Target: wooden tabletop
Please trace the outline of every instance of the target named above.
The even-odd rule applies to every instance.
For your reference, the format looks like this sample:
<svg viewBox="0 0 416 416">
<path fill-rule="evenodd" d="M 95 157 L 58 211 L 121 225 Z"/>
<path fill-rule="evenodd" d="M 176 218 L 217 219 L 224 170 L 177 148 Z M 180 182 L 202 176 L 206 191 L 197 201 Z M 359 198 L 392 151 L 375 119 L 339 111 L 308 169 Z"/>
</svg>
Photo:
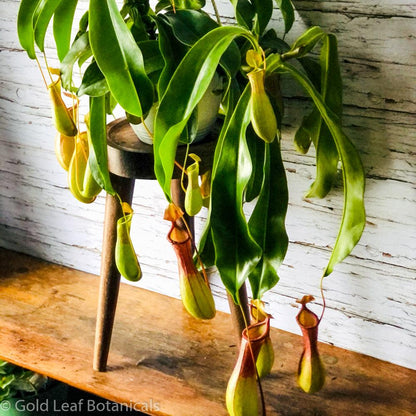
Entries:
<svg viewBox="0 0 416 416">
<path fill-rule="evenodd" d="M 92 359 L 99 278 L 95 276 L 0 248 L 0 357 L 116 402 L 129 404 L 152 415 L 193 416 L 221 416 L 227 414 L 224 403 L 225 390 L 238 350 L 228 314 L 218 312 L 213 321 L 203 322 L 197 321 L 187 315 L 180 301 L 141 289 L 121 284 L 119 300 L 107 373 L 100 373 L 92 371 Z M 385 416 L 416 415 L 416 372 L 355 353 L 322 344 L 320 350 L 327 369 L 327 381 L 323 391 L 313 395 L 304 394 L 296 385 L 295 373 L 302 346 L 300 336 L 273 329 L 272 334 L 276 358 L 272 374 L 262 382 L 269 415 L 335 416 L 352 415 L 372 415 Z"/>
</svg>

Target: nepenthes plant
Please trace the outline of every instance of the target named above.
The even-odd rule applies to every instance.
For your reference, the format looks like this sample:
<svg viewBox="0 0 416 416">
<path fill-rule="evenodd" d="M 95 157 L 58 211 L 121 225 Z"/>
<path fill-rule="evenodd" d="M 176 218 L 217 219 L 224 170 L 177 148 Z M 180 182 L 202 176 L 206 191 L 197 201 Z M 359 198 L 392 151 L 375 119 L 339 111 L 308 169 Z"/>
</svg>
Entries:
<svg viewBox="0 0 416 416">
<path fill-rule="evenodd" d="M 295 148 L 306 154 L 312 145 L 315 149 L 316 176 L 307 193 L 307 198 L 324 198 L 330 191 L 341 171 L 344 195 L 339 230 L 321 279 L 321 294 L 323 280 L 353 249 L 361 237 L 365 223 L 364 197 L 365 175 L 358 151 L 342 129 L 342 86 L 336 37 L 316 26 L 311 27 L 290 45 L 284 39 L 294 23 L 294 9 L 290 0 L 230 0 L 235 12 L 234 24 L 224 24 L 214 1 L 207 5 L 204 0 L 160 0 L 151 7 L 148 0 L 127 0 L 120 5 L 114 0 L 90 0 L 86 11 L 76 24 L 75 12 L 83 6 L 75 0 L 21 0 L 18 18 L 18 34 L 21 45 L 44 73 L 45 84 L 50 93 L 57 136 L 56 152 L 61 165 L 68 170 L 68 187 L 81 202 L 91 203 L 101 190 L 116 196 L 108 170 L 106 124 L 115 106 L 121 107 L 132 124 L 142 123 L 152 137 L 155 175 L 167 201 L 165 218 L 172 223 L 168 236 L 178 258 L 181 294 L 186 310 L 197 319 L 211 319 L 215 314 L 215 306 L 205 269 L 215 266 L 230 297 L 244 311 L 246 300 L 240 294 L 248 281 L 251 291 L 250 313 L 243 316 L 246 321 L 239 357 L 227 389 L 226 404 L 230 415 L 254 415 L 261 406 L 257 393 L 258 380 L 270 372 L 273 362 L 273 350 L 269 335 L 270 319 L 261 298 L 279 282 L 279 268 L 285 257 L 289 241 L 285 226 L 289 192 L 281 150 L 281 141 L 285 140 L 283 128 L 284 112 L 281 85 L 289 80 L 301 86 L 312 103 L 312 110 L 305 115 L 294 137 Z M 176 150 L 179 145 L 191 147 L 197 136 L 199 104 L 215 78 L 221 79 L 221 104 L 217 116 L 218 134 L 211 170 L 200 178 L 199 173 L 199 156 L 189 153 L 185 160 L 176 160 Z M 317 332 L 320 319 L 306 306 L 313 298 L 306 295 L 300 302 L 302 306 L 297 319 L 303 333 L 305 346 L 299 365 L 298 382 L 302 389 L 310 393 L 320 390 L 324 381 L 324 371 L 317 349 Z M 138 280 L 142 273 L 129 237 L 132 209 L 120 199 L 124 215 L 118 226 L 117 265 L 122 275 L 131 280 Z M 195 241 L 186 223 L 183 210 L 175 204 L 170 190 L 175 165 L 182 170 L 186 213 L 192 217 L 207 208 L 207 219 L 200 241 Z M 60 64 L 58 69 L 50 69 L 45 54 L 45 35 L 52 20 L 54 40 Z M 81 132 L 78 100 L 88 100 L 85 132 Z M 273 27 L 271 20 L 274 9 L 281 14 L 282 27 Z M 151 127 L 145 120 L 152 107 L 156 112 Z M 252 204 L 251 215 L 244 210 L 245 204 Z M 212 5 L 212 16 L 203 10 Z M 78 83 L 75 75 L 79 72 L 81 76 Z"/>
</svg>

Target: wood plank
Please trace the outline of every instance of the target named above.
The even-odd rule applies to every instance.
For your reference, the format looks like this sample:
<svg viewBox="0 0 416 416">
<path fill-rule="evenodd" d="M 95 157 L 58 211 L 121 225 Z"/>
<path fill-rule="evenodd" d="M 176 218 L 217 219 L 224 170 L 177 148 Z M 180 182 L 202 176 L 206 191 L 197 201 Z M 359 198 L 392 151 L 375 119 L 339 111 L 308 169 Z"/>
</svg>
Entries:
<svg viewBox="0 0 416 416">
<path fill-rule="evenodd" d="M 351 0 L 309 1 L 293 0 L 297 10 L 295 25 L 289 42 L 310 23 L 319 24 L 337 34 L 344 80 L 344 127 L 360 151 L 367 174 L 366 205 L 369 221 L 362 240 L 353 253 L 326 282 L 328 304 L 327 318 L 321 327 L 321 340 L 416 369 L 416 347 L 415 261 L 416 145 L 414 129 L 416 122 L 416 89 L 414 20 L 416 16 L 415 0 Z M 48 97 L 35 63 L 27 58 L 17 40 L 16 17 L 20 0 L 1 0 L 0 34 L 0 84 L 1 88 L 0 109 L 2 116 L 0 120 L 0 245 L 94 273 L 99 272 L 103 211 L 103 195 L 93 205 L 82 205 L 72 197 L 67 188 L 66 173 L 59 168 L 53 152 L 54 129 L 52 125 Z M 319 296 L 318 281 L 338 226 L 341 192 L 338 188 L 322 201 L 304 201 L 302 197 L 315 176 L 313 152 L 305 156 L 297 154 L 293 149 L 292 137 L 296 126 L 310 106 L 302 91 L 289 85 L 284 88 L 287 97 L 284 124 L 283 155 L 290 183 L 290 204 L 287 225 L 291 242 L 285 262 L 279 272 L 280 282 L 267 296 L 276 326 L 292 332 L 298 331 L 294 318 L 293 299 L 307 291 Z M 161 218 L 166 202 L 159 188 L 150 182 L 137 183 L 133 206 L 135 210 L 133 237 L 144 271 L 141 287 L 179 298 L 175 260 L 166 241 L 167 225 Z M 226 311 L 228 307 L 219 276 L 211 272 L 217 307 Z M 232 3 L 228 0 L 217 0 L 222 20 L 232 23 Z M 272 27 L 282 29 L 280 13 L 276 9 Z M 47 57 L 53 56 L 51 36 L 46 36 Z M 198 233 L 203 226 L 203 214 L 196 219 Z M 88 8 L 88 0 L 80 0 L 83 9 Z"/>
<path fill-rule="evenodd" d="M 198 322 L 185 313 L 180 302 L 145 290 L 122 285 L 120 295 L 109 362 L 109 371 L 105 373 L 94 372 L 91 366 L 98 280 L 94 276 L 17 253 L 0 249 L 0 322 L 1 326 L 0 357 L 50 376 L 111 400 L 137 406 L 154 405 L 147 413 L 154 415 L 189 416 L 193 415 L 216 416 L 226 415 L 224 404 L 224 392 L 237 352 L 228 314 L 218 313 L 214 321 Z M 302 349 L 300 337 L 278 330 L 271 330 L 276 353 L 276 360 L 272 373 L 263 383 L 269 415 L 386 415 L 411 416 L 416 412 L 414 385 L 416 381 L 416 372 L 368 357 L 324 344 L 319 347 L 328 372 L 326 387 L 316 395 L 306 395 L 297 388 L 294 377 L 298 359 Z"/>
<path fill-rule="evenodd" d="M 325 12 L 341 12 L 353 16 L 365 15 L 370 17 L 373 16 L 386 16 L 384 17 L 399 16 L 414 17 L 416 14 L 416 6 L 413 0 L 391 0 L 387 1 L 373 0 L 343 0 L 339 1 L 335 0 L 329 1 L 323 1 L 317 2 L 313 0 L 293 0 L 296 10 L 308 11 L 319 10 Z"/>
</svg>

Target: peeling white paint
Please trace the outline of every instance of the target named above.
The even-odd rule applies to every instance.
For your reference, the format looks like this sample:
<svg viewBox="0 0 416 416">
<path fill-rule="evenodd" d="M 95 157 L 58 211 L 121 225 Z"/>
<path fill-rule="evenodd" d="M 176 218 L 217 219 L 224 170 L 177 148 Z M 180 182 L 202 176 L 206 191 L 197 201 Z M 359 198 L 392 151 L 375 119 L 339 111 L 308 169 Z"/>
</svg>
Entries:
<svg viewBox="0 0 416 416">
<path fill-rule="evenodd" d="M 414 1 L 374 0 L 343 1 L 296 1 L 298 21 L 289 42 L 312 22 L 337 34 L 344 77 L 345 129 L 360 150 L 367 175 L 366 199 L 368 223 L 362 239 L 351 255 L 325 282 L 327 309 L 320 331 L 320 340 L 416 369 L 416 145 L 416 41 L 415 37 L 416 7 Z M 0 245 L 97 274 L 99 269 L 104 203 L 102 194 L 93 205 L 83 205 L 71 197 L 66 184 L 66 176 L 55 159 L 53 147 L 54 131 L 51 121 L 48 97 L 35 63 L 29 60 L 19 46 L 15 28 L 19 0 L 0 0 L 2 10 L 0 48 L 0 111 Z M 297 122 L 301 119 L 308 107 L 301 90 L 289 84 L 284 89 L 287 100 L 283 152 L 290 188 L 290 204 L 287 225 L 291 245 L 280 272 L 281 282 L 265 297 L 276 326 L 299 334 L 295 319 L 294 299 L 306 293 L 312 293 L 319 299 L 319 277 L 329 257 L 328 247 L 333 245 L 340 217 L 341 192 L 337 189 L 322 201 L 304 201 L 302 196 L 314 178 L 313 157 L 295 154 L 291 139 Z M 170 225 L 161 219 L 166 203 L 160 190 L 153 181 L 137 181 L 134 202 L 133 238 L 144 272 L 140 286 L 179 298 L 176 261 L 165 236 Z M 228 309 L 224 290 L 217 275 L 212 273 L 212 283 L 218 309 Z M 229 1 L 220 0 L 219 5 L 224 21 L 232 14 Z M 197 233 L 203 226 L 202 215 L 196 219 Z M 273 24 L 282 24 L 276 11 Z"/>
</svg>

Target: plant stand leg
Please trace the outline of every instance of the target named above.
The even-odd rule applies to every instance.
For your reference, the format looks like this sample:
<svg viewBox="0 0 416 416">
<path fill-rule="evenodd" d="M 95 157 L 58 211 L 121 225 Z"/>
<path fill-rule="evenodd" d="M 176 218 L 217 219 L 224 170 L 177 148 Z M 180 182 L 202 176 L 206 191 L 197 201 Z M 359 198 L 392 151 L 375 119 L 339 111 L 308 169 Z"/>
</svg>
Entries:
<svg viewBox="0 0 416 416">
<path fill-rule="evenodd" d="M 235 304 L 231 296 L 227 294 L 232 320 L 236 335 L 239 341 L 241 341 L 242 333 L 246 326 L 246 321 L 249 325 L 250 318 L 246 285 L 244 283 L 239 292 L 239 299 L 245 316 L 243 316 L 240 306 Z M 172 198 L 175 204 L 184 211 L 184 201 L 185 195 L 181 187 L 181 183 L 180 179 L 173 179 L 171 187 Z M 191 231 L 192 236 L 194 239 L 194 221 L 193 217 L 189 217 L 185 212 L 184 216 Z"/>
<path fill-rule="evenodd" d="M 240 342 L 242 337 L 242 332 L 246 326 L 246 321 L 249 326 L 250 320 L 250 316 L 246 285 L 245 282 L 239 291 L 239 297 L 241 305 L 236 305 L 233 300 L 231 296 L 227 293 L 231 316 L 236 335 Z M 242 310 L 245 312 L 243 317 Z"/>
<path fill-rule="evenodd" d="M 107 194 L 106 200 L 101 263 L 100 282 L 96 327 L 94 351 L 93 364 L 93 369 L 97 371 L 106 371 L 109 352 L 120 283 L 120 275 L 115 264 L 115 248 L 117 236 L 117 220 L 122 216 L 122 212 L 119 201 L 117 198 Z M 115 175 L 111 175 L 112 184 L 114 189 L 120 196 L 122 200 L 131 204 L 133 195 L 135 179 L 125 178 Z"/>
</svg>

